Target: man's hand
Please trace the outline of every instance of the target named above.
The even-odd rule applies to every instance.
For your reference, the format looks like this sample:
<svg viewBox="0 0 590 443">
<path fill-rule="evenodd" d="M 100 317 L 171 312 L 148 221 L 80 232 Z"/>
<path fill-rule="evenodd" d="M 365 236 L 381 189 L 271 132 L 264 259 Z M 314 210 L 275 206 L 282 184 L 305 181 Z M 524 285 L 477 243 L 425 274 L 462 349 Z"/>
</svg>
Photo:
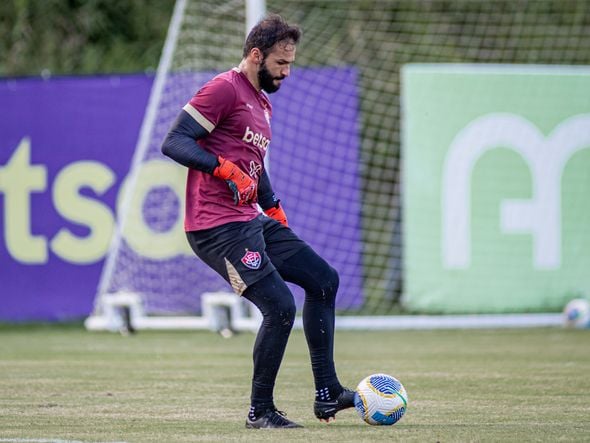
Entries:
<svg viewBox="0 0 590 443">
<path fill-rule="evenodd" d="M 286 214 L 280 204 L 280 203 L 277 202 L 276 206 L 268 209 L 264 211 L 266 215 L 276 220 L 286 227 L 288 227 L 288 221 L 286 215 Z"/>
<path fill-rule="evenodd" d="M 236 165 L 234 163 L 219 156 L 218 158 L 219 166 L 214 169 L 213 174 L 214 176 L 225 180 L 233 193 L 234 205 L 248 205 L 254 200 L 257 194 L 257 187 L 256 183 L 249 175 L 244 172 Z"/>
</svg>

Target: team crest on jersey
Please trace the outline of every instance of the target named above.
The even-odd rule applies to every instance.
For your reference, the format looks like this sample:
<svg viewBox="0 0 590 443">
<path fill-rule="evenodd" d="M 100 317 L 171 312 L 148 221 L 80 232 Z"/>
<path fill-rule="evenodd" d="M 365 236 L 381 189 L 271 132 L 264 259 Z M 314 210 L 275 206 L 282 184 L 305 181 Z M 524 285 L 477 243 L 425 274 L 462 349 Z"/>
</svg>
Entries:
<svg viewBox="0 0 590 443">
<path fill-rule="evenodd" d="M 270 128 L 271 123 L 270 120 L 270 114 L 268 110 L 269 109 L 264 109 L 264 115 L 267 122 Z"/>
<path fill-rule="evenodd" d="M 247 249 L 245 255 L 241 258 L 241 262 L 247 267 L 251 269 L 257 270 L 260 267 L 262 258 L 260 253 L 256 251 L 249 251 Z"/>
</svg>

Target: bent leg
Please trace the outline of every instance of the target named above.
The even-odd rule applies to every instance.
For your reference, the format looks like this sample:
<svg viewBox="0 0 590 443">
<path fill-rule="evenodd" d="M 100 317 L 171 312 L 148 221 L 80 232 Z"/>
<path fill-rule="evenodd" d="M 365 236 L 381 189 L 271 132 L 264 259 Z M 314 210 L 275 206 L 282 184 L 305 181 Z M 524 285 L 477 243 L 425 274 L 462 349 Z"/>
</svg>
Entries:
<svg viewBox="0 0 590 443">
<path fill-rule="evenodd" d="M 335 299 L 339 283 L 338 273 L 308 245 L 292 256 L 283 261 L 277 269 L 285 280 L 296 284 L 305 290 L 305 300 L 303 310 L 303 326 L 309 350 L 316 389 L 316 399 L 321 400 L 328 400 L 338 395 L 342 390 L 336 374 L 333 354 L 334 344 Z"/>
<path fill-rule="evenodd" d="M 272 405 L 274 385 L 294 321 L 296 308 L 293 296 L 278 272 L 273 272 L 247 288 L 243 294 L 245 298 L 255 304 L 263 315 L 263 320 L 255 342 L 253 354 L 254 364 L 251 399 L 253 407 L 263 409 Z"/>
</svg>

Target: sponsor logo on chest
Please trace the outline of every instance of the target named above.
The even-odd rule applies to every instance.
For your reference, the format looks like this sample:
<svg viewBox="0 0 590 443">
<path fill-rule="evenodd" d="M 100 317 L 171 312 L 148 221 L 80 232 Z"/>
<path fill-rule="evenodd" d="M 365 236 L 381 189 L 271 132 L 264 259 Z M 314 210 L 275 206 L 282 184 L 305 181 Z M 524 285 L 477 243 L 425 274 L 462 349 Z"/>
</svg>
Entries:
<svg viewBox="0 0 590 443">
<path fill-rule="evenodd" d="M 270 138 L 265 137 L 262 133 L 252 131 L 249 126 L 247 126 L 244 134 L 242 140 L 247 143 L 251 144 L 265 151 L 267 150 L 270 142 Z"/>
</svg>

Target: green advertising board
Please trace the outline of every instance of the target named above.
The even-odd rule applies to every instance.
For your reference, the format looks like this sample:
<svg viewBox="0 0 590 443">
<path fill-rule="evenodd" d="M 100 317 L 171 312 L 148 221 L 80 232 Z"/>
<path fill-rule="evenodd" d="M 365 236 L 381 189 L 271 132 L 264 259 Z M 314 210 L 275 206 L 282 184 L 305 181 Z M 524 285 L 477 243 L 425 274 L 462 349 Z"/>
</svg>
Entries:
<svg viewBox="0 0 590 443">
<path fill-rule="evenodd" d="M 403 154 L 405 277 L 404 303 L 410 311 L 436 313 L 494 313 L 559 311 L 573 296 L 590 296 L 590 67 L 515 65 L 409 64 L 402 69 Z"/>
</svg>

